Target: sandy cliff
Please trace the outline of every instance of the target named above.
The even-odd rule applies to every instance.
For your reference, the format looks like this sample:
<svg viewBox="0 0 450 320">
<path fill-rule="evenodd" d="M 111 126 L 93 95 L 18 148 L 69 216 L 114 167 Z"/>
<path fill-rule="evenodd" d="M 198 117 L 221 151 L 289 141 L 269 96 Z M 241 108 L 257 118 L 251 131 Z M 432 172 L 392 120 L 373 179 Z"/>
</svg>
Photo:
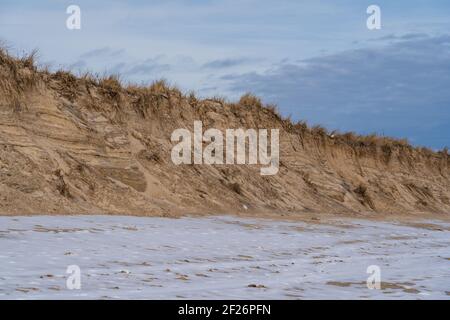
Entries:
<svg viewBox="0 0 450 320">
<path fill-rule="evenodd" d="M 281 118 L 272 108 L 265 106 L 255 97 L 245 96 L 237 103 L 225 103 L 219 99 L 199 100 L 193 95 L 185 95 L 163 83 L 156 83 L 149 87 L 123 86 L 114 78 L 95 79 L 89 76 L 77 77 L 65 72 L 52 73 L 35 68 L 32 57 L 20 59 L 12 58 L 3 51 L 0 55 L 0 214 L 63 214 L 94 213 L 156 215 L 178 215 L 187 213 L 258 212 L 273 212 L 285 215 L 294 215 L 304 212 L 358 213 L 371 211 L 375 214 L 424 212 L 450 214 L 450 158 L 446 151 L 438 152 L 412 147 L 403 141 L 373 136 L 357 136 L 353 134 L 330 134 L 321 128 L 313 128 Z M 171 160 L 171 133 L 178 128 L 187 128 L 192 131 L 194 120 L 202 120 L 205 128 L 280 128 L 280 170 L 276 176 L 260 176 L 258 165 L 174 165 Z"/>
</svg>

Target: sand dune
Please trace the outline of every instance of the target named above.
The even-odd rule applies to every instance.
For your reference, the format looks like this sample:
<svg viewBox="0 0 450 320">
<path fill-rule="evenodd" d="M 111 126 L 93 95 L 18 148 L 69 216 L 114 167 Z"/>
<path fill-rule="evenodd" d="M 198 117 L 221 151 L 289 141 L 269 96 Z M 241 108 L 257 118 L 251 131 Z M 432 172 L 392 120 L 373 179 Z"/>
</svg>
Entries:
<svg viewBox="0 0 450 320">
<path fill-rule="evenodd" d="M 286 217 L 326 213 L 356 214 L 363 213 L 378 217 L 390 214 L 431 214 L 447 216 L 450 211 L 450 158 L 446 151 L 436 152 L 411 146 L 404 141 L 384 137 L 331 133 L 319 127 L 309 128 L 301 122 L 296 124 L 279 116 L 271 106 L 265 106 L 255 97 L 246 94 L 238 103 L 230 103 L 217 99 L 198 99 L 160 82 L 149 87 L 123 86 L 113 77 L 98 79 L 88 76 L 78 78 L 66 72 L 53 73 L 35 68 L 32 58 L 15 59 L 2 52 L 0 58 L 0 214 L 117 214 L 159 216 L 177 216 L 185 214 L 240 213 L 251 215 L 273 214 Z M 280 130 L 280 171 L 274 176 L 260 176 L 258 165 L 174 165 L 171 160 L 171 133 L 178 128 L 192 129 L 195 120 L 201 120 L 206 128 L 276 128 Z"/>
</svg>

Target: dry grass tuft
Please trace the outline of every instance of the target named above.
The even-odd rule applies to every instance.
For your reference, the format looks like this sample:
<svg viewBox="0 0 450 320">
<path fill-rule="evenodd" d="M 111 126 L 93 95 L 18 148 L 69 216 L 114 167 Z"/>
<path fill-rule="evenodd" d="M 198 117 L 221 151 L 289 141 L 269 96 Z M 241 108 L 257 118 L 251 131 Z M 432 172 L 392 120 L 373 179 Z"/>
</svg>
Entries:
<svg viewBox="0 0 450 320">
<path fill-rule="evenodd" d="M 155 81 L 150 85 L 148 89 L 153 93 L 158 94 L 166 95 L 168 97 L 170 94 L 171 88 L 167 81 L 163 79 L 157 81 Z"/>
<path fill-rule="evenodd" d="M 33 49 L 30 54 L 26 54 L 21 57 L 18 61 L 20 62 L 22 68 L 27 68 L 33 71 L 36 71 L 37 69 L 35 65 L 36 59 L 38 52 L 38 50 L 37 49 Z"/>
<path fill-rule="evenodd" d="M 301 134 L 303 134 L 308 130 L 308 126 L 306 121 L 299 121 L 293 125 L 293 129 L 297 132 Z"/>
<path fill-rule="evenodd" d="M 147 118 L 149 112 L 149 108 L 153 105 L 154 98 L 153 94 L 146 88 L 144 88 L 134 85 L 128 85 L 127 90 L 128 94 L 132 96 L 131 103 L 138 114 L 140 114 L 143 118 Z"/>
<path fill-rule="evenodd" d="M 189 91 L 188 98 L 188 102 L 190 106 L 196 108 L 199 104 L 199 100 L 197 98 L 195 94 L 195 92 L 191 91 L 190 93 Z"/>
<path fill-rule="evenodd" d="M 207 100 L 217 103 L 221 104 L 223 107 L 226 103 L 227 105 L 227 101 L 226 97 L 217 95 L 211 98 L 207 99 Z"/>
<path fill-rule="evenodd" d="M 246 93 L 240 98 L 239 103 L 240 106 L 249 108 L 253 107 L 262 108 L 263 106 L 261 99 L 250 93 Z"/>
<path fill-rule="evenodd" d="M 326 137 L 328 134 L 328 133 L 327 129 L 319 125 L 316 125 L 311 128 L 311 131 L 314 136 L 315 135 L 322 137 Z"/>
<path fill-rule="evenodd" d="M 63 96 L 67 99 L 72 102 L 77 98 L 79 90 L 78 84 L 78 80 L 71 72 L 60 70 L 50 76 L 52 79 L 56 80 L 56 88 L 61 94 Z"/>
<path fill-rule="evenodd" d="M 122 107 L 122 95 L 123 87 L 121 83 L 119 75 L 110 75 L 101 78 L 98 80 L 99 92 L 105 97 L 106 97 L 110 105 L 112 105 L 117 111 L 121 111 Z"/>
<path fill-rule="evenodd" d="M 103 93 L 110 97 L 112 99 L 118 98 L 116 97 L 121 95 L 120 94 L 122 90 L 122 86 L 119 75 L 110 75 L 99 79 L 98 83 L 99 87 L 103 90 Z"/>
<path fill-rule="evenodd" d="M 8 52 L 0 48 L 0 91 L 7 105 L 17 113 L 26 109 L 25 100 L 25 94 L 37 87 L 39 80 L 39 75 L 35 66 L 35 59 L 37 52 L 35 49 L 31 54 L 19 58 L 15 58 L 9 55 Z"/>
</svg>

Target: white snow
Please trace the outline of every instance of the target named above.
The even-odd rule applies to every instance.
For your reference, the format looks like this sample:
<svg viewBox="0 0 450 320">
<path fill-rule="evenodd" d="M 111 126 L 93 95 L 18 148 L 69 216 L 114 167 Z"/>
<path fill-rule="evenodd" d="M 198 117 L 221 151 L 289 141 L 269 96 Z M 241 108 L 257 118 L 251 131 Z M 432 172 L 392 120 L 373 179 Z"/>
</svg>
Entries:
<svg viewBox="0 0 450 320">
<path fill-rule="evenodd" d="M 434 230 L 391 223 L 341 219 L 325 224 L 222 217 L 173 219 L 119 216 L 36 216 L 32 217 L 0 217 L 0 299 L 256 299 L 393 299 L 450 299 L 450 224 L 437 221 L 428 222 L 440 227 Z M 69 265 L 78 265 L 81 269 L 81 290 L 69 290 L 66 286 L 66 270 Z M 369 265 L 378 265 L 381 270 L 382 290 L 368 290 L 366 282 L 369 275 L 366 271 Z"/>
</svg>

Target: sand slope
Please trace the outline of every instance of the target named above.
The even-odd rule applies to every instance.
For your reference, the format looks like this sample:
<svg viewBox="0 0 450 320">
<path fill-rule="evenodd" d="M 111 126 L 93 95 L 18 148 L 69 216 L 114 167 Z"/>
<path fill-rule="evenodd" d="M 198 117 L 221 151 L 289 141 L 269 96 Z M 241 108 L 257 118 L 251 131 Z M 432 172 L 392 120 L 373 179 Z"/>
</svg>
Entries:
<svg viewBox="0 0 450 320">
<path fill-rule="evenodd" d="M 160 83 L 147 88 L 132 86 L 124 88 L 113 78 L 95 79 L 89 77 L 77 78 L 66 72 L 51 73 L 37 70 L 31 59 L 13 59 L 5 53 L 0 53 L 0 214 L 120 214 L 167 216 L 194 213 L 246 212 L 250 214 L 273 212 L 286 216 L 294 216 L 304 212 L 355 213 L 362 212 L 408 214 L 421 212 L 447 215 L 450 211 L 450 158 L 447 153 L 414 148 L 403 141 L 377 137 L 360 137 L 350 134 L 329 134 L 321 128 L 312 128 L 286 120 L 252 96 L 246 96 L 238 103 L 225 103 L 219 99 L 201 100 Z M 209 166 L 205 165 L 173 165 L 170 156 L 172 145 L 170 135 L 176 128 L 187 128 L 192 131 L 194 120 L 202 120 L 205 128 L 280 128 L 280 172 L 274 176 L 260 176 L 258 166 L 240 165 Z"/>
</svg>

